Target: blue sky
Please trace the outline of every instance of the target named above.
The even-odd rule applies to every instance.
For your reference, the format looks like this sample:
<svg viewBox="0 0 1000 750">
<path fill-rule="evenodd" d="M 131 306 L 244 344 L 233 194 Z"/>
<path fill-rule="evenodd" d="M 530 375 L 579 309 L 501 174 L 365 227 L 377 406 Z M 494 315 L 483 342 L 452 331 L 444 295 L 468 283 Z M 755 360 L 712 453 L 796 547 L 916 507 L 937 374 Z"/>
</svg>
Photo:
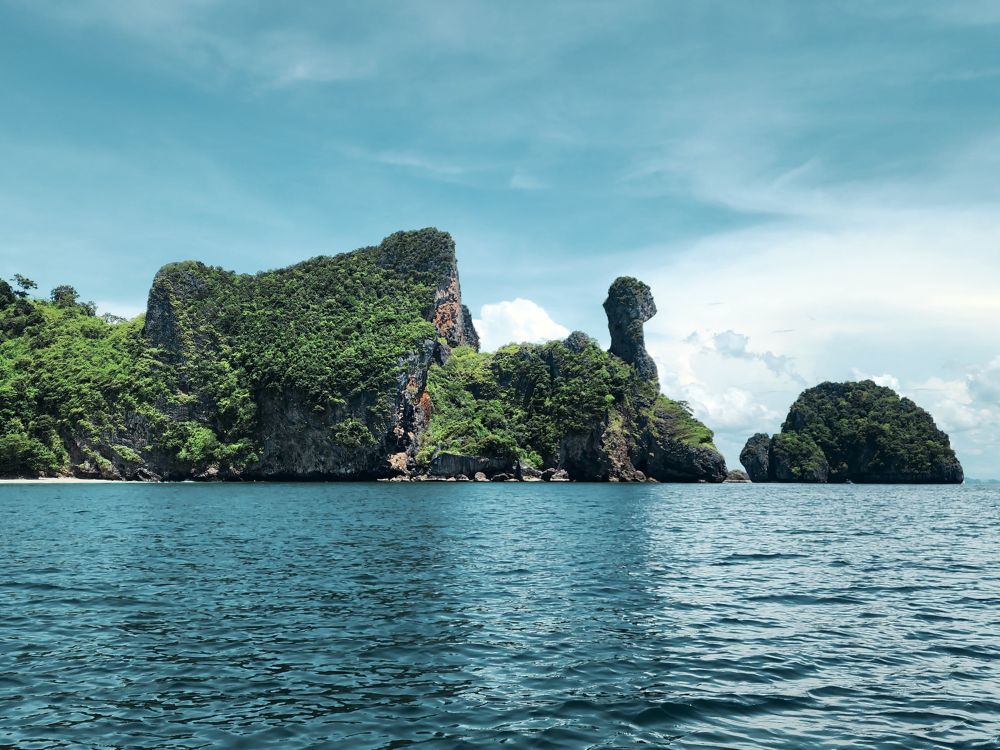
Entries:
<svg viewBox="0 0 1000 750">
<path fill-rule="evenodd" d="M 189 257 L 247 272 L 375 243 L 393 230 L 433 225 L 452 232 L 458 244 L 464 294 L 492 346 L 508 338 L 539 339 L 578 327 L 607 340 L 601 302 L 614 276 L 631 273 L 651 283 L 661 312 L 647 327 L 667 394 L 686 399 L 714 429 L 731 465 L 748 433 L 774 430 L 803 384 L 875 375 L 925 405 L 951 434 L 970 476 L 1000 476 L 1000 75 L 1000 4 L 975 0 L 862 2 L 451 2 L 278 3 L 249 0 L 0 0 L 0 256 L 6 275 L 23 272 L 47 288 L 69 282 L 106 310 L 136 313 L 160 264 Z"/>
</svg>

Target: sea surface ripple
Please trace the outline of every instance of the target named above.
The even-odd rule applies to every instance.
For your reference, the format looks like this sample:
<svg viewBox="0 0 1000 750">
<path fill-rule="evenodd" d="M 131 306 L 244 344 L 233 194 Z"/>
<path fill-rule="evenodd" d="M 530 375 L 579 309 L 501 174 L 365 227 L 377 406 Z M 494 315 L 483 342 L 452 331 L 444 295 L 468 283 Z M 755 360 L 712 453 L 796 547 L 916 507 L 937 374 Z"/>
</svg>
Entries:
<svg viewBox="0 0 1000 750">
<path fill-rule="evenodd" d="M 990 487 L 561 485 L 357 484 L 194 485 L 46 484 L 0 486 L 0 748 L 470 748 L 501 744 L 514 748 L 1000 748 L 1000 490 Z"/>
</svg>

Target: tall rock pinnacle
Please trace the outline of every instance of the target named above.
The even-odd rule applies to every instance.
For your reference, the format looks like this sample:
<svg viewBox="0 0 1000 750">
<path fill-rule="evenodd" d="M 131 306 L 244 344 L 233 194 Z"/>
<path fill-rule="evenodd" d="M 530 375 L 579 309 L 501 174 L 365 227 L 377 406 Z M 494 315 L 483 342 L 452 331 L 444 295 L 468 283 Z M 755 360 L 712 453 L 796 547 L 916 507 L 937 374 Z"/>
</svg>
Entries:
<svg viewBox="0 0 1000 750">
<path fill-rule="evenodd" d="M 650 289 L 646 284 L 632 277 L 618 277 L 611 286 L 604 307 L 607 315 L 611 341 L 610 352 L 624 361 L 633 365 L 641 379 L 658 383 L 657 367 L 645 348 L 643 328 L 644 323 L 653 317 L 657 311 Z"/>
</svg>

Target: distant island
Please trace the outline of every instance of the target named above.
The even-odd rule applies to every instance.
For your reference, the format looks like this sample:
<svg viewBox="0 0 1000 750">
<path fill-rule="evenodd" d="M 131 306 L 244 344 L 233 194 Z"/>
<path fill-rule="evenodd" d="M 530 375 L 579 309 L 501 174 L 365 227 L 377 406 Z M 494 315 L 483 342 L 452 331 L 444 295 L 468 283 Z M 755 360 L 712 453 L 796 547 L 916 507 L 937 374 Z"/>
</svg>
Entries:
<svg viewBox="0 0 1000 750">
<path fill-rule="evenodd" d="M 739 457 L 752 482 L 961 484 L 965 476 L 947 435 L 937 427 L 931 415 L 907 398 L 901 398 L 892 389 L 868 382 L 826 383 L 804 391 L 792 406 L 780 432 L 772 437 L 759 433 L 749 439 Z"/>
<path fill-rule="evenodd" d="M 726 476 L 725 460 L 712 444 L 713 435 L 684 405 L 660 394 L 656 367 L 644 346 L 643 325 L 656 311 L 648 286 L 632 278 L 617 279 L 605 303 L 612 340 L 610 353 L 583 333 L 573 333 L 565 341 L 507 346 L 492 354 L 480 353 L 477 333 L 461 296 L 454 242 L 448 234 L 432 228 L 393 234 L 379 245 L 331 257 L 318 257 L 282 270 L 243 275 L 191 261 L 165 265 L 154 278 L 145 315 L 131 321 L 95 316 L 94 305 L 80 302 L 73 287 L 58 287 L 49 300 L 30 299 L 32 281 L 16 276 L 18 289 L 0 282 L 0 476 L 54 476 L 134 480 L 363 479 L 432 479 L 722 482 Z"/>
<path fill-rule="evenodd" d="M 145 315 L 132 320 L 101 316 L 68 285 L 55 288 L 49 299 L 32 299 L 33 281 L 17 274 L 13 285 L 0 280 L 0 476 L 143 480 L 392 480 L 703 482 L 962 482 L 963 473 L 946 436 L 916 404 L 870 382 L 820 385 L 797 399 L 779 435 L 755 434 L 740 455 L 747 472 L 729 472 L 710 431 L 685 404 L 661 394 L 656 365 L 645 348 L 643 326 L 657 311 L 648 285 L 627 276 L 613 281 L 604 304 L 612 344 L 607 352 L 583 332 L 545 344 L 513 344 L 482 354 L 471 316 L 462 299 L 454 243 L 449 234 L 430 228 L 393 234 L 377 246 L 246 276 L 192 261 L 165 265 L 154 277 Z"/>
</svg>

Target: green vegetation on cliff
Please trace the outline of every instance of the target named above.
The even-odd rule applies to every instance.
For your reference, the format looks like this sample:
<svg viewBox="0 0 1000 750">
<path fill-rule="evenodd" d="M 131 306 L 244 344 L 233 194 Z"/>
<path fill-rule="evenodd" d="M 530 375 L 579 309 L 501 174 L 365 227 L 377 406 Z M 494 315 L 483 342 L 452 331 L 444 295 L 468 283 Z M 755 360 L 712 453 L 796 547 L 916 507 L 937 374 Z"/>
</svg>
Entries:
<svg viewBox="0 0 1000 750">
<path fill-rule="evenodd" d="M 121 323 L 94 317 L 92 305 L 70 301 L 65 290 L 53 302 L 10 297 L 7 283 L 0 282 L 0 469 L 0 474 L 34 474 L 58 470 L 69 464 L 68 442 L 96 464 L 103 460 L 90 445 L 104 438 L 114 447 L 113 433 L 122 426 L 129 412 L 151 411 L 150 404 L 163 392 L 162 383 L 154 376 L 156 364 L 142 336 L 142 319 Z M 121 460 L 134 458 L 129 454 Z"/>
<path fill-rule="evenodd" d="M 405 273 L 379 265 L 378 247 L 338 256 L 314 258 L 287 269 L 245 276 L 191 262 L 168 266 L 159 273 L 153 290 L 169 304 L 179 336 L 174 353 L 181 381 L 227 390 L 228 373 L 236 369 L 251 388 L 292 388 L 308 395 L 314 406 L 321 409 L 364 392 L 385 390 L 400 372 L 399 357 L 413 350 L 415 342 L 436 337 L 434 325 L 428 320 L 432 307 L 434 285 L 427 273 Z"/>
<path fill-rule="evenodd" d="M 651 421 L 651 429 L 657 437 L 673 440 L 688 446 L 718 450 L 713 442 L 714 432 L 695 417 L 686 402 L 674 400 L 658 393 L 653 403 L 644 410 L 645 414 Z"/>
<path fill-rule="evenodd" d="M 792 406 L 782 429 L 782 433 L 791 433 L 810 438 L 824 455 L 829 465 L 831 481 L 864 478 L 854 475 L 868 475 L 888 478 L 896 475 L 927 476 L 952 471 L 957 462 L 947 434 L 938 429 L 930 415 L 909 399 L 901 397 L 889 388 L 869 382 L 825 383 L 804 391 Z"/>
<path fill-rule="evenodd" d="M 444 365 L 430 368 L 427 389 L 433 408 L 433 417 L 417 458 L 425 462 L 439 452 L 467 455 L 510 455 L 533 465 L 551 465 L 565 436 L 587 434 L 597 426 L 608 425 L 609 438 L 619 437 L 629 444 L 635 443 L 635 426 L 640 422 L 660 438 L 674 440 L 691 447 L 714 449 L 711 431 L 693 417 L 685 405 L 662 396 L 653 385 L 637 377 L 634 368 L 600 348 L 595 340 L 576 332 L 565 341 L 505 346 L 493 354 L 479 353 L 467 348 L 457 348 Z"/>
<path fill-rule="evenodd" d="M 779 481 L 816 483 L 824 481 L 829 474 L 829 464 L 823 452 L 808 434 L 789 432 L 775 435 L 772 442 L 772 460 L 777 468 Z"/>
<path fill-rule="evenodd" d="M 195 471 L 215 464 L 241 472 L 260 459 L 259 412 L 260 396 L 293 393 L 303 409 L 319 414 L 360 401 L 333 434 L 338 442 L 368 445 L 377 442 L 365 425 L 369 421 L 377 432 L 388 430 L 396 381 L 405 366 L 404 357 L 438 335 L 431 320 L 438 270 L 434 267 L 435 240 L 448 237 L 432 230 L 395 236 L 382 245 L 332 257 L 318 257 L 279 271 L 240 275 L 194 262 L 174 264 L 161 269 L 153 285 L 148 324 L 153 342 L 161 347 L 171 389 L 182 402 L 194 398 L 183 411 L 190 415 L 171 430 L 163 450 Z"/>
<path fill-rule="evenodd" d="M 582 333 L 543 345 L 510 345 L 493 354 L 478 354 L 478 338 L 460 294 L 454 244 L 450 236 L 433 228 L 391 235 L 379 245 L 336 256 L 314 258 L 286 269 L 243 275 L 191 261 L 165 265 L 154 278 L 145 316 L 132 321 L 96 316 L 94 305 L 80 301 L 72 286 L 57 286 L 46 300 L 28 298 L 36 284 L 22 275 L 0 285 L 0 475 L 74 474 L 78 476 L 135 479 L 240 478 L 364 479 L 409 476 L 424 469 L 476 465 L 501 474 L 518 460 L 585 480 L 723 481 L 725 462 L 711 444 L 712 434 L 683 404 L 660 395 L 656 367 L 643 345 L 642 323 L 656 311 L 649 288 L 635 280 L 617 280 L 604 307 L 620 352 L 611 355 Z"/>
<path fill-rule="evenodd" d="M 756 435 L 748 442 L 741 459 L 754 481 L 822 482 L 950 483 L 963 481 L 963 472 L 946 434 L 937 428 L 931 416 L 912 401 L 871 381 L 838 383 L 827 382 L 803 392 L 792 406 L 779 434 L 770 439 L 765 435 Z"/>
<path fill-rule="evenodd" d="M 125 322 L 95 317 L 92 303 L 79 303 L 71 286 L 56 287 L 51 301 L 26 298 L 35 283 L 17 275 L 18 292 L 5 282 L 0 289 L 0 474 L 31 474 L 64 471 L 84 460 L 100 471 L 115 464 L 136 464 L 151 451 L 161 456 L 171 474 L 191 475 L 215 466 L 235 473 L 253 466 L 261 456 L 260 402 L 268 394 L 293 393 L 305 410 L 320 415 L 350 405 L 329 430 L 331 440 L 352 446 L 370 446 L 378 442 L 371 429 L 388 431 L 398 378 L 406 368 L 406 358 L 439 335 L 435 323 L 435 295 L 454 270 L 454 247 L 449 235 L 430 229 L 393 235 L 379 246 L 331 257 L 318 257 L 280 271 L 241 275 L 192 261 L 167 265 L 156 275 L 146 318 Z"/>
</svg>

